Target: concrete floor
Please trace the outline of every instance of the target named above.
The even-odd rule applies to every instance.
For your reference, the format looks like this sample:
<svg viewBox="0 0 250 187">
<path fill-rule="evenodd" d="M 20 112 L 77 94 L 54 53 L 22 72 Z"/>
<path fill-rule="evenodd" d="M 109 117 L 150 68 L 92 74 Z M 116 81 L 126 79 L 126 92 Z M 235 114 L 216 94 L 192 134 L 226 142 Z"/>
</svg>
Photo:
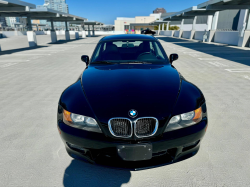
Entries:
<svg viewBox="0 0 250 187">
<path fill-rule="evenodd" d="M 84 63 L 80 59 L 82 54 L 91 55 L 96 44 L 101 37 L 88 38 L 66 42 L 62 41 L 57 44 L 48 44 L 50 40 L 49 36 L 38 36 L 38 42 L 42 47 L 34 49 L 28 49 L 26 37 L 19 37 L 4 39 L 0 39 L 0 44 L 4 52 L 0 52 L 0 138 L 1 142 L 0 151 L 0 186 L 29 186 L 33 187 L 40 186 L 63 186 L 67 187 L 74 186 L 145 186 L 241 186 L 250 186 L 250 127 L 249 123 L 250 87 L 250 50 L 193 42 L 187 40 L 164 37 L 158 37 L 168 55 L 174 53 L 179 53 L 179 60 L 174 62 L 174 66 L 180 71 L 185 78 L 200 87 L 206 97 L 209 117 L 209 126 L 206 134 L 201 144 L 201 148 L 197 155 L 184 161 L 170 165 L 141 171 L 132 171 L 112 169 L 89 164 L 73 159 L 67 155 L 57 130 L 56 123 L 56 116 L 58 99 L 63 90 L 76 80 L 85 67 Z"/>
</svg>

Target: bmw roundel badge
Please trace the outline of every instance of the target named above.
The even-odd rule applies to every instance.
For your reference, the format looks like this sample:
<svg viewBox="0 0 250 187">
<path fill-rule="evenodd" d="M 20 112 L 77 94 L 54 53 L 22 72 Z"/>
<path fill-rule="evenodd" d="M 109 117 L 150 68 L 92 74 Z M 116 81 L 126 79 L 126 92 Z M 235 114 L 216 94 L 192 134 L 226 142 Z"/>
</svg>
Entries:
<svg viewBox="0 0 250 187">
<path fill-rule="evenodd" d="M 138 114 L 136 110 L 132 109 L 129 111 L 129 115 L 131 118 L 135 118 Z"/>
</svg>

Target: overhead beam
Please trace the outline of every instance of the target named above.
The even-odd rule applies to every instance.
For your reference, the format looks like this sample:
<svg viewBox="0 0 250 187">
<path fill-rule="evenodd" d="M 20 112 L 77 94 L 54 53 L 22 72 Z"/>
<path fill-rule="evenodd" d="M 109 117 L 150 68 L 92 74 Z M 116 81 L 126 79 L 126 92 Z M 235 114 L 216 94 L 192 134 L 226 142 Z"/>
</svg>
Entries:
<svg viewBox="0 0 250 187">
<path fill-rule="evenodd" d="M 184 13 L 184 16 L 200 16 L 211 15 L 215 15 L 213 14 L 217 11 L 210 11 L 208 12 L 206 11 L 204 12 L 190 13 Z"/>
<path fill-rule="evenodd" d="M 206 10 L 222 10 L 237 9 L 250 9 L 250 5 L 208 5 L 206 8 Z"/>
<path fill-rule="evenodd" d="M 0 12 L 25 12 L 26 11 L 26 7 L 0 7 Z M 1 0 L 0 2 L 1 4 Z"/>
</svg>

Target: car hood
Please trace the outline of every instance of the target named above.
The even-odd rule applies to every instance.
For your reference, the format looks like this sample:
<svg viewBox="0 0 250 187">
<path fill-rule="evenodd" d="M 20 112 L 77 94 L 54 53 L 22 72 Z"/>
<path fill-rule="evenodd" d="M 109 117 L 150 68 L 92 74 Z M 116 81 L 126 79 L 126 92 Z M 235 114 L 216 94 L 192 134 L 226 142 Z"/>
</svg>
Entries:
<svg viewBox="0 0 250 187">
<path fill-rule="evenodd" d="M 168 118 L 172 111 L 178 95 L 180 86 L 180 81 L 179 72 L 170 65 L 159 65 L 137 64 L 123 64 L 121 65 L 97 65 L 93 66 L 91 65 L 82 73 L 82 85 L 85 95 L 97 118 L 103 123 L 107 123 L 110 118 L 121 117 L 130 118 L 128 114 L 129 110 L 134 109 L 139 113 L 137 117 L 155 117 L 161 120 Z"/>
</svg>

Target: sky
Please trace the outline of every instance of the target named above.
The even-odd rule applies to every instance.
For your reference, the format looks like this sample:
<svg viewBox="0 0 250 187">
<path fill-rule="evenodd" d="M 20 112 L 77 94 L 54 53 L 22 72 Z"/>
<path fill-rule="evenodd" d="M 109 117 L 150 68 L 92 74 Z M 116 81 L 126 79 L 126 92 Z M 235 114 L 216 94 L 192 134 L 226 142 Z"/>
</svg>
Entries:
<svg viewBox="0 0 250 187">
<path fill-rule="evenodd" d="M 149 16 L 150 13 L 153 13 L 153 10 L 157 8 L 165 8 L 169 12 L 177 12 L 197 5 L 208 0 L 66 0 L 66 2 L 69 6 L 69 13 L 78 16 L 86 18 L 89 20 L 93 20 L 101 22 L 107 24 L 114 24 L 114 20 L 116 20 L 116 17 L 126 17 L 145 16 Z M 43 5 L 45 0 L 23 0 L 23 1 L 31 3 L 38 5 Z"/>
</svg>

